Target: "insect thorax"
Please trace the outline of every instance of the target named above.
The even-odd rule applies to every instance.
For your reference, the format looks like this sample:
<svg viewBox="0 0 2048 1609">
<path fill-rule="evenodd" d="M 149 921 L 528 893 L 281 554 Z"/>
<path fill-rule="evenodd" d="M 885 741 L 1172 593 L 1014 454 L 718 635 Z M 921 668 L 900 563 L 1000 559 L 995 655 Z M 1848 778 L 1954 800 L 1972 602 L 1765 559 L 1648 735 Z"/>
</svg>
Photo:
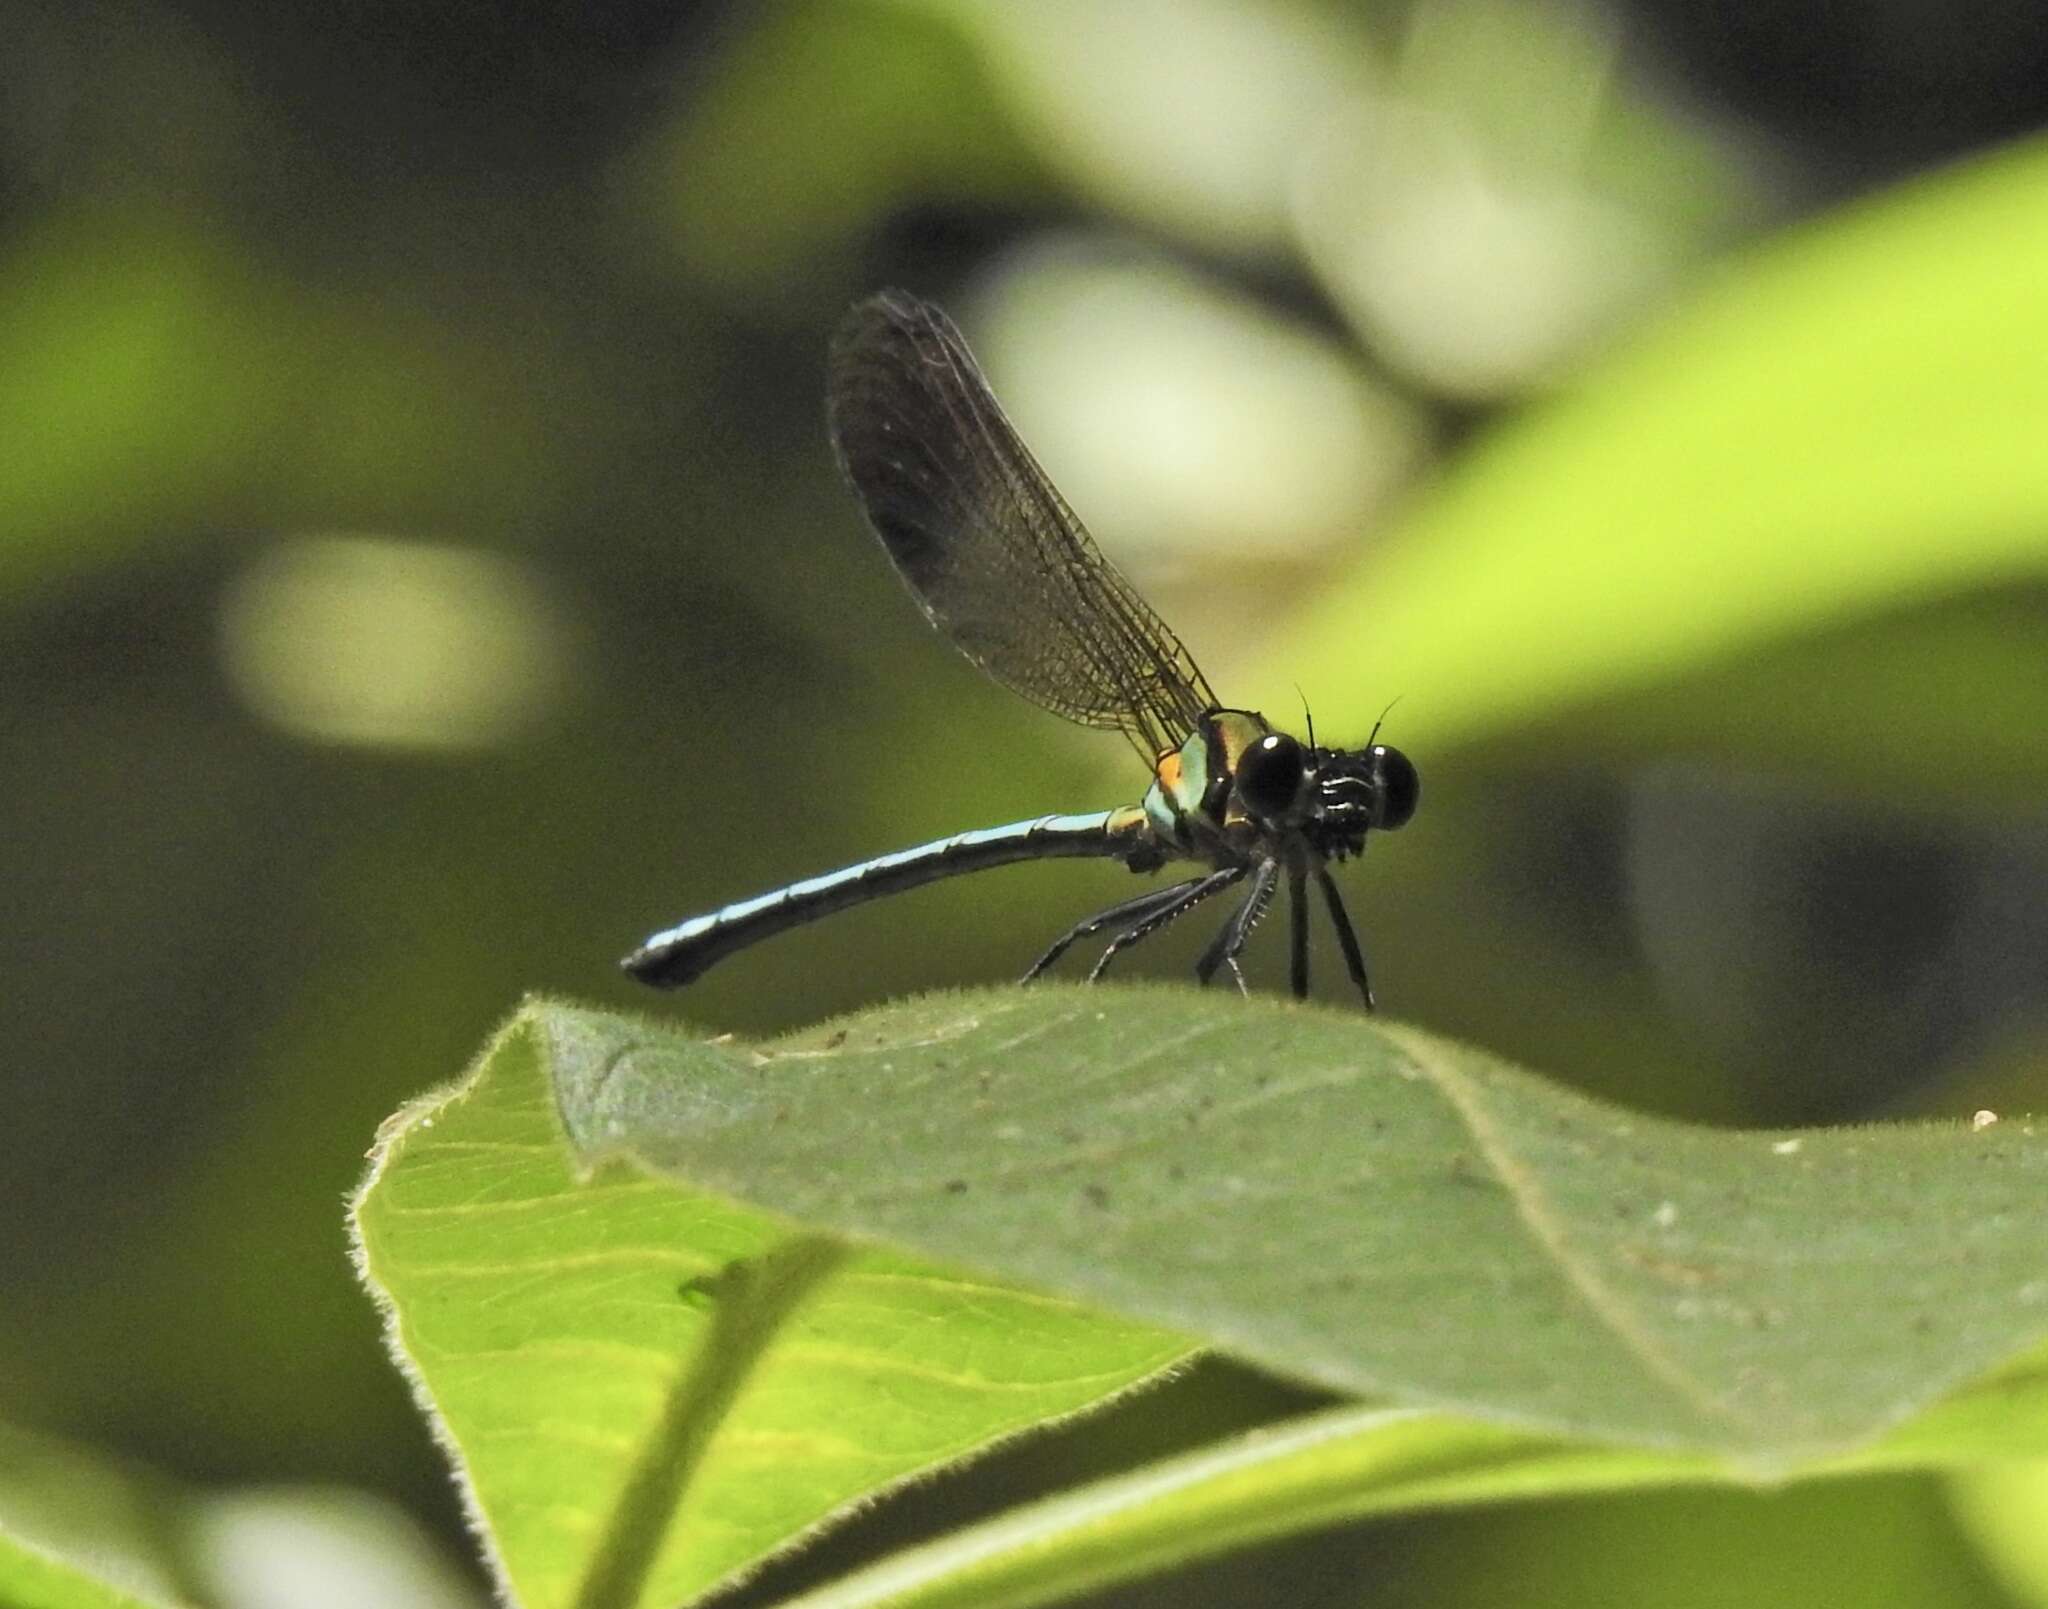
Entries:
<svg viewBox="0 0 2048 1609">
<path fill-rule="evenodd" d="M 1255 712 L 1221 708 L 1208 711 L 1179 748 L 1162 754 L 1155 765 L 1155 777 L 1141 804 L 1148 821 L 1159 838 L 1179 853 L 1205 856 L 1247 827 L 1232 800 L 1231 783 L 1239 760 L 1246 750 L 1271 731 L 1269 724 Z"/>
</svg>

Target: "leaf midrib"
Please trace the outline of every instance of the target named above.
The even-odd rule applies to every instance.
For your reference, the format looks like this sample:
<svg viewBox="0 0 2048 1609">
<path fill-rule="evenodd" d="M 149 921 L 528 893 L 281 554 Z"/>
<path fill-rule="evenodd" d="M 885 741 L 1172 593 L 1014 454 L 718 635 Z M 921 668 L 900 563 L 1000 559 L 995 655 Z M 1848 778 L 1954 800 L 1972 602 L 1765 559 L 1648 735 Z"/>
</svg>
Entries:
<svg viewBox="0 0 2048 1609">
<path fill-rule="evenodd" d="M 1555 1210 L 1537 1178 L 1525 1167 L 1494 1122 L 1475 1082 L 1445 1063 L 1425 1058 L 1397 1027 L 1387 1030 L 1401 1045 L 1407 1064 L 1445 1098 L 1513 1205 L 1517 1216 L 1594 1318 L 1650 1375 L 1666 1384 L 1701 1415 L 1739 1429 L 1752 1428 L 1727 1403 L 1721 1394 L 1689 1369 L 1661 1343 L 1644 1314 L 1603 1278 L 1595 1262 L 1578 1251 L 1565 1227 L 1567 1220 Z"/>
</svg>

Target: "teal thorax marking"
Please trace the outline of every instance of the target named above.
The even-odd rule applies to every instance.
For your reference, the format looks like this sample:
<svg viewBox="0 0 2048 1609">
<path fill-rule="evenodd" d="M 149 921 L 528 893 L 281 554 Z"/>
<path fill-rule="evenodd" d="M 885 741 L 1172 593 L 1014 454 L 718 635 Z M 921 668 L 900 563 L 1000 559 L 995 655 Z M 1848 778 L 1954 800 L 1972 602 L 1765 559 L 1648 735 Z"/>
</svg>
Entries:
<svg viewBox="0 0 2048 1609">
<path fill-rule="evenodd" d="M 1155 779 L 1141 802 L 1147 821 L 1161 842 L 1184 854 L 1200 854 L 1243 819 L 1232 798 L 1231 785 L 1240 756 L 1271 729 L 1262 716 L 1250 711 L 1217 709 L 1208 711 L 1179 749 L 1161 756 L 1155 767 Z"/>
</svg>

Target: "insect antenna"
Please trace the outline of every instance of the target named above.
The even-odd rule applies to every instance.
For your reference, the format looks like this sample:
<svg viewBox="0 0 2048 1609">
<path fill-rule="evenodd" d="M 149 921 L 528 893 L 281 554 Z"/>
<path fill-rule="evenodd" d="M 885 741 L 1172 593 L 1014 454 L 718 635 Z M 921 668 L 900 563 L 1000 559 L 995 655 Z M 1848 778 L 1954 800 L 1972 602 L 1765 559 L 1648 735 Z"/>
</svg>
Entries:
<svg viewBox="0 0 2048 1609">
<path fill-rule="evenodd" d="M 1399 695 L 1385 707 L 1370 733 L 1365 747 L 1370 749 L 1376 741 L 1377 735 L 1387 715 L 1400 700 Z"/>
</svg>

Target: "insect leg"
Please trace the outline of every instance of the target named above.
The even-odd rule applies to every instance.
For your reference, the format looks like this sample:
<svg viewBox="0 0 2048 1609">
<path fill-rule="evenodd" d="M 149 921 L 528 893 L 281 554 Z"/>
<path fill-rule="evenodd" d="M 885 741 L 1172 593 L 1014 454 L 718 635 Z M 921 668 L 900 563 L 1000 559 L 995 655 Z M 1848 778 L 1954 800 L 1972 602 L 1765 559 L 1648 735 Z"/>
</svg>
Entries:
<svg viewBox="0 0 2048 1609">
<path fill-rule="evenodd" d="M 1355 932 L 1350 922 L 1335 881 L 1326 870 L 1318 868 L 1316 875 L 1336 931 L 1349 975 L 1361 992 L 1367 1011 L 1376 1009 L 1374 994 L 1369 981 L 1365 959 Z"/>
<path fill-rule="evenodd" d="M 1236 960 L 1268 907 L 1278 879 L 1279 867 L 1275 861 L 1260 863 L 1246 897 L 1197 965 L 1197 977 L 1203 985 L 1208 984 L 1219 966 L 1228 963 L 1242 994 L 1250 992 Z"/>
<path fill-rule="evenodd" d="M 1299 867 L 1290 867 L 1288 877 L 1290 932 L 1290 977 L 1292 992 L 1296 999 L 1306 999 L 1309 992 L 1309 914 L 1306 871 Z"/>
<path fill-rule="evenodd" d="M 1074 942 L 1125 920 L 1141 921 L 1159 908 L 1172 904 L 1206 879 L 1206 874 L 1163 888 L 1153 888 L 1096 914 L 1076 925 L 1051 945 L 1019 980 L 1028 983 L 1041 976 Z"/>
<path fill-rule="evenodd" d="M 1152 933 L 1203 900 L 1240 880 L 1246 875 L 1247 867 L 1241 865 L 1222 868 L 1198 879 L 1174 902 L 1155 911 L 1114 938 L 1088 974 L 1088 982 L 1096 981 L 1119 951 Z"/>
</svg>

